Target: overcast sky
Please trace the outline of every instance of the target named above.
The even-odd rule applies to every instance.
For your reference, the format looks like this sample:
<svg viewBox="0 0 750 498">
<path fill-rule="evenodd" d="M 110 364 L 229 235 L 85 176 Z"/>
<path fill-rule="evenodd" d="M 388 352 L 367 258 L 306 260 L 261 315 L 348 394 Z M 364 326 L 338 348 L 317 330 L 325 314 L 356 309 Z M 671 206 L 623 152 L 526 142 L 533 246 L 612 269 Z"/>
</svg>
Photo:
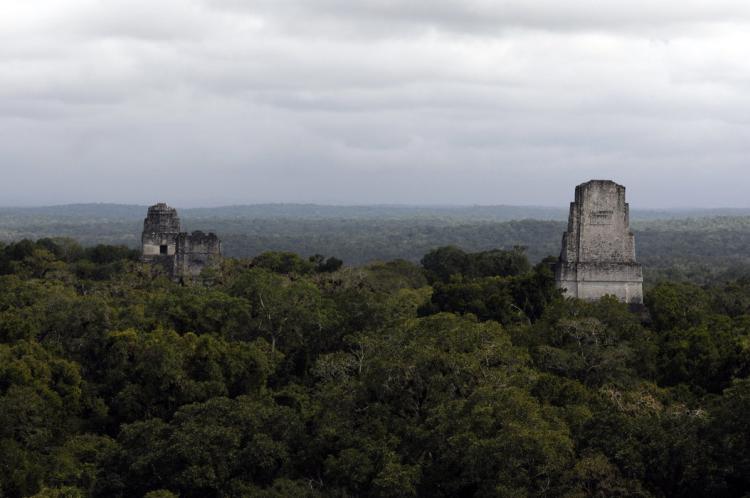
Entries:
<svg viewBox="0 0 750 498">
<path fill-rule="evenodd" d="M 750 207 L 750 1 L 741 0 L 0 0 L 0 205 L 35 205 L 78 202 L 169 203 L 183 207 L 265 202 L 564 205 L 572 199 L 574 185 L 592 178 L 611 178 L 627 186 L 631 207 L 713 206 Z"/>
</svg>

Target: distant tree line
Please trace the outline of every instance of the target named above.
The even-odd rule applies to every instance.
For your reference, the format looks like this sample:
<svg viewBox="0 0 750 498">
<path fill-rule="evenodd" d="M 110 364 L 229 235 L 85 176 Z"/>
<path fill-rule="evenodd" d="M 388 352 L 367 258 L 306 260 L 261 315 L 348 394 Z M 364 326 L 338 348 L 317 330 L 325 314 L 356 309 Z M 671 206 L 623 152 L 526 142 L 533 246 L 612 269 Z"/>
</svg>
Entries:
<svg viewBox="0 0 750 498">
<path fill-rule="evenodd" d="M 228 217 L 198 218 L 184 222 L 189 229 L 213 230 L 221 236 L 225 254 L 232 257 L 252 258 L 269 251 L 302 254 L 334 254 L 348 265 L 363 265 L 376 260 L 387 261 L 402 258 L 416 263 L 428 252 L 440 246 L 456 246 L 469 253 L 525 246 L 528 259 L 535 264 L 550 256 L 558 256 L 565 223 L 561 221 L 478 221 L 465 217 L 419 217 L 377 218 L 378 210 L 369 213 L 357 213 L 355 218 L 325 218 L 327 212 L 305 218 L 291 217 L 296 211 L 291 209 L 289 217 L 244 218 Z M 638 260 L 645 265 L 647 286 L 662 280 L 691 282 L 703 284 L 750 274 L 750 217 L 723 217 L 634 222 Z M 139 247 L 142 219 L 109 219 L 78 217 L 52 217 L 48 214 L 15 216 L 0 211 L 0 240 L 6 241 L 64 236 L 74 238 L 87 247 L 99 244 Z"/>
</svg>

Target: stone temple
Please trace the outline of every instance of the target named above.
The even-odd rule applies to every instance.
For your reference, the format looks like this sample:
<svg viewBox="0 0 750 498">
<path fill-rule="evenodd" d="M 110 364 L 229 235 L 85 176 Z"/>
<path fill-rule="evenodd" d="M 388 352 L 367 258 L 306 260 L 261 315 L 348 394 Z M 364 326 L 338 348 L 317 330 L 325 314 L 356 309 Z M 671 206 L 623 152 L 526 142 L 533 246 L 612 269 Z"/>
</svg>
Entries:
<svg viewBox="0 0 750 498">
<path fill-rule="evenodd" d="M 164 203 L 160 203 L 149 207 L 142 235 L 142 256 L 144 262 L 161 265 L 171 277 L 177 280 L 188 278 L 197 277 L 203 269 L 216 267 L 221 261 L 221 243 L 216 234 L 197 231 L 191 233 L 181 232 L 180 220 L 175 209 Z"/>
<path fill-rule="evenodd" d="M 567 296 L 588 300 L 595 300 L 605 295 L 612 295 L 629 304 L 638 305 L 643 304 L 643 277 L 642 266 L 636 262 L 635 247 L 635 238 L 629 227 L 629 206 L 625 200 L 625 187 L 608 180 L 593 180 L 575 187 L 575 201 L 571 204 L 567 231 L 562 238 L 562 250 L 555 271 L 557 286 L 566 291 Z"/>
</svg>

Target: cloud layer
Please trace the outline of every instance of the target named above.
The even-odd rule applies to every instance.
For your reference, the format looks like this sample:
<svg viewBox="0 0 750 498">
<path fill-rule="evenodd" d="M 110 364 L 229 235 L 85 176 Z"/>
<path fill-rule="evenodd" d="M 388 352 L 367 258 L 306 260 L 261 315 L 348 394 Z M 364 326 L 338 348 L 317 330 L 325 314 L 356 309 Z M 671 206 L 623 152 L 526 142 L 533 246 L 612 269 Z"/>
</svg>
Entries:
<svg viewBox="0 0 750 498">
<path fill-rule="evenodd" d="M 631 203 L 645 207 L 696 206 L 747 206 L 750 76 L 745 47 L 750 46 L 750 4 L 741 0 L 686 1 L 420 0 L 284 0 L 3 0 L 0 9 L 0 205 L 103 201 L 147 203 L 162 199 L 181 206 L 278 201 L 355 203 L 522 204 L 560 205 L 570 200 L 574 184 L 593 178 L 612 178 L 628 185 Z"/>
</svg>

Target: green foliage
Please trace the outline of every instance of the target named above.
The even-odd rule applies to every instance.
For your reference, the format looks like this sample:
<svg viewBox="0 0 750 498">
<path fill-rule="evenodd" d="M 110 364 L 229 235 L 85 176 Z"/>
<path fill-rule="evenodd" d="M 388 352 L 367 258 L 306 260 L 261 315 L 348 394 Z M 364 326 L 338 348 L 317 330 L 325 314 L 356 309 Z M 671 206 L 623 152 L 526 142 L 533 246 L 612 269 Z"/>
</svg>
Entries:
<svg viewBox="0 0 750 498">
<path fill-rule="evenodd" d="M 170 418 L 177 408 L 185 404 L 206 400 L 219 396 L 257 394 L 263 391 L 272 366 L 266 346 L 261 342 L 230 342 L 207 335 L 197 336 L 191 333 L 181 336 L 174 332 L 159 330 L 147 333 L 132 330 L 110 333 L 102 357 L 98 359 L 99 390 L 117 423 L 128 422 L 151 417 Z"/>
<path fill-rule="evenodd" d="M 461 275 L 467 278 L 473 278 L 495 276 L 511 276 L 523 274 L 529 270 L 530 266 L 523 247 L 515 247 L 512 251 L 495 250 L 473 253 L 467 253 L 457 247 L 447 246 L 430 251 L 422 258 L 421 263 L 425 270 L 430 282 L 449 282 L 453 276 Z"/>
<path fill-rule="evenodd" d="M 326 258 L 319 254 L 309 257 L 306 261 L 295 253 L 287 252 L 265 252 L 252 259 L 252 265 L 259 268 L 263 268 L 277 273 L 288 274 L 307 275 L 315 272 L 322 273 L 330 273 L 338 270 L 343 266 L 343 261 L 334 257 Z"/>
<path fill-rule="evenodd" d="M 149 488 L 162 488 L 176 490 L 179 495 L 187 498 L 231 494 L 233 489 L 254 485 L 264 486 L 273 484 L 275 476 L 282 474 L 291 463 L 290 454 L 302 430 L 298 416 L 292 409 L 275 404 L 270 398 L 256 400 L 245 395 L 234 399 L 216 397 L 204 403 L 184 405 L 169 423 L 156 418 L 125 425 L 118 439 L 122 450 L 118 460 L 129 493 L 140 493 Z"/>
<path fill-rule="evenodd" d="M 655 329 L 661 331 L 679 328 L 687 328 L 699 325 L 708 316 L 710 309 L 710 296 L 698 286 L 691 284 L 669 283 L 661 283 L 647 293 L 645 303 L 651 314 Z"/>
<path fill-rule="evenodd" d="M 430 306 L 421 309 L 422 313 L 427 314 L 434 312 L 449 311 L 459 313 L 471 313 L 481 320 L 494 320 L 507 325 L 519 317 L 519 309 L 515 304 L 511 295 L 509 282 L 501 277 L 488 277 L 466 282 L 458 280 L 448 283 L 437 282 L 433 285 L 434 290 L 431 300 Z M 520 313 L 520 319 L 525 317 Z"/>
<path fill-rule="evenodd" d="M 7 246 L 0 246 L 0 275 L 13 273 L 39 278 L 51 273 L 58 273 L 66 269 L 65 263 L 70 265 L 67 271 L 72 272 L 84 279 L 105 280 L 124 270 L 126 261 L 136 261 L 139 257 L 139 252 L 125 246 L 115 246 L 99 245 L 84 249 L 77 242 L 67 238 L 43 238 L 36 242 L 25 239 Z"/>
<path fill-rule="evenodd" d="M 750 432 L 746 415 L 750 409 L 750 280 L 741 278 L 705 286 L 665 281 L 646 291 L 647 312 L 634 313 L 612 297 L 589 303 L 563 298 L 555 288 L 549 259 L 531 267 L 522 249 L 472 253 L 448 246 L 426 253 L 421 267 L 404 259 L 343 268 L 338 259 L 269 251 L 251 261 L 228 259 L 208 283 L 183 286 L 150 272 L 128 249 L 110 246 L 83 248 L 68 238 L 0 244 L 0 497 L 285 497 L 532 496 L 743 497 L 750 488 Z"/>
<path fill-rule="evenodd" d="M 554 286 L 554 278 L 547 264 L 541 263 L 533 271 L 519 276 L 507 277 L 487 277 L 465 280 L 459 275 L 455 275 L 449 283 L 437 282 L 433 283 L 433 292 L 430 303 L 420 308 L 420 313 L 424 315 L 448 311 L 461 314 L 471 313 L 481 320 L 494 320 L 507 325 L 514 322 L 530 322 L 540 318 L 545 308 L 554 300 L 560 298 L 559 293 Z"/>
<path fill-rule="evenodd" d="M 253 259 L 252 264 L 257 267 L 266 269 L 276 273 L 288 274 L 293 273 L 304 275 L 312 273 L 317 266 L 311 261 L 303 259 L 295 253 L 285 252 L 264 252 Z"/>
<path fill-rule="evenodd" d="M 144 498 L 179 498 L 179 495 L 175 494 L 168 490 L 161 489 L 161 490 L 150 491 L 144 495 Z"/>
<path fill-rule="evenodd" d="M 750 423 L 746 415 L 750 409 L 750 379 L 736 379 L 731 386 L 723 392 L 722 396 L 717 400 L 716 404 L 711 436 L 714 441 L 715 458 L 722 475 L 716 477 L 723 477 L 723 485 L 727 486 L 725 494 L 738 496 L 750 489 Z"/>
<path fill-rule="evenodd" d="M 317 272 L 324 273 L 331 273 L 339 270 L 343 265 L 343 261 L 339 259 L 334 257 L 330 257 L 327 259 L 323 256 L 319 254 L 310 257 L 309 261 L 316 265 L 315 268 Z"/>
<path fill-rule="evenodd" d="M 0 344 L 0 477 L 0 493 L 4 496 L 23 496 L 36 493 L 49 462 L 48 449 L 61 443 L 67 434 L 74 430 L 76 419 L 81 409 L 81 378 L 79 368 L 77 364 L 55 356 L 48 352 L 36 342 L 19 341 L 13 345 Z M 46 496 L 65 496 L 52 494 Z"/>
</svg>

